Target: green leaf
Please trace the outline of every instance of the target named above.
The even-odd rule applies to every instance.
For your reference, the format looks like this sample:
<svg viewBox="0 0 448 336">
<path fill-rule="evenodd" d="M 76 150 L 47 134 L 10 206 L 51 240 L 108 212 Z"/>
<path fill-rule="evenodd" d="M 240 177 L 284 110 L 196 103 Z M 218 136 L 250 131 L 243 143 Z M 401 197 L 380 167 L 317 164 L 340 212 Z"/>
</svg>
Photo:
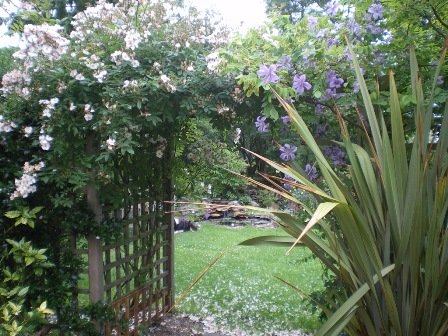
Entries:
<svg viewBox="0 0 448 336">
<path fill-rule="evenodd" d="M 5 213 L 5 216 L 8 218 L 12 219 L 20 217 L 22 213 L 19 211 L 9 211 Z"/>
<path fill-rule="evenodd" d="M 294 246 L 298 243 L 299 243 L 303 236 L 307 234 L 309 230 L 311 230 L 316 223 L 318 222 L 337 206 L 339 205 L 339 203 L 331 202 L 323 202 L 325 203 L 320 203 L 317 208 L 312 217 L 300 235 L 288 251 L 288 254 Z"/>
<path fill-rule="evenodd" d="M 23 288 L 19 291 L 17 295 L 20 296 L 24 296 L 28 293 L 29 289 L 29 287 L 25 287 Z"/>
<path fill-rule="evenodd" d="M 277 236 L 267 235 L 265 236 L 261 236 L 252 238 L 244 241 L 238 244 L 238 245 L 249 246 L 271 246 L 290 247 L 295 241 L 294 237 L 288 236 Z"/>
<path fill-rule="evenodd" d="M 362 298 L 365 294 L 369 292 L 370 288 L 368 284 L 366 283 L 353 293 L 353 295 L 343 303 L 343 304 L 324 324 L 315 335 L 316 336 L 338 335 L 338 332 L 342 331 L 344 327 L 348 324 L 350 320 L 357 308 L 357 304 Z M 390 265 L 381 270 L 381 276 L 384 277 L 392 271 L 395 267 L 395 265 Z M 373 278 L 373 282 L 376 284 L 379 280 L 378 276 L 374 274 Z"/>
</svg>

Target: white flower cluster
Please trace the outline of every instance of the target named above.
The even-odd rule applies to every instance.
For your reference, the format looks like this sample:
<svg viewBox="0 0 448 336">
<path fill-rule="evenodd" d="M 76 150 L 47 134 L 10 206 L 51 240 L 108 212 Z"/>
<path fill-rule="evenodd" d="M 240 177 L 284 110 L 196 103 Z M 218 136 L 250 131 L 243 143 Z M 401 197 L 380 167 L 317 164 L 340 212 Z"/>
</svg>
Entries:
<svg viewBox="0 0 448 336">
<path fill-rule="evenodd" d="M 234 133 L 233 142 L 236 144 L 238 144 L 240 141 L 241 134 L 242 132 L 240 128 L 236 128 Z"/>
<path fill-rule="evenodd" d="M 154 62 L 152 68 L 157 72 L 160 74 L 161 72 L 161 64 L 158 62 Z"/>
<path fill-rule="evenodd" d="M 59 98 L 52 98 L 49 100 L 39 100 L 39 104 L 45 107 L 42 113 L 42 116 L 45 117 L 50 118 L 52 115 L 53 110 L 54 112 L 55 106 L 59 101 Z"/>
<path fill-rule="evenodd" d="M 87 39 L 89 35 L 93 33 L 95 29 L 103 29 L 105 34 L 110 35 L 114 33 L 114 28 L 109 26 L 103 23 L 112 22 L 117 15 L 117 7 L 103 0 L 100 0 L 96 6 L 89 7 L 85 10 L 75 15 L 71 23 L 74 28 L 70 35 L 71 38 L 76 39 L 83 42 Z"/>
<path fill-rule="evenodd" d="M 1 114 L 0 117 L 0 133 L 8 133 L 12 131 L 13 129 L 17 127 L 17 126 L 14 122 L 6 120 L 4 118 Z"/>
<path fill-rule="evenodd" d="M 139 61 L 133 58 L 133 55 L 130 54 L 124 51 L 119 51 L 121 50 L 117 51 L 116 51 L 111 54 L 111 59 L 116 65 L 120 65 L 123 62 L 128 62 L 132 65 L 131 66 L 135 68 L 139 66 L 140 65 Z"/>
<path fill-rule="evenodd" d="M 50 135 L 42 133 L 42 131 L 41 130 L 41 134 L 39 137 L 39 141 L 40 145 L 43 150 L 48 151 L 51 147 L 51 142 L 52 144 L 53 139 Z"/>
<path fill-rule="evenodd" d="M 90 54 L 88 50 L 83 50 L 82 54 L 86 55 L 79 58 L 83 62 L 86 67 L 94 71 L 93 76 L 99 83 L 103 83 L 108 71 L 105 70 L 105 64 L 101 61 L 100 57 L 95 54 Z M 73 74 L 72 77 L 78 80 L 84 80 L 85 78 L 83 74 L 79 74 L 76 70 L 72 70 Z M 73 53 L 73 57 L 76 57 L 76 53 Z"/>
<path fill-rule="evenodd" d="M 89 104 L 85 104 L 84 109 L 84 119 L 87 121 L 91 121 L 93 118 L 93 114 L 95 111 L 91 105 Z"/>
<path fill-rule="evenodd" d="M 207 63 L 207 67 L 210 73 L 216 73 L 218 69 L 218 68 L 222 61 L 217 53 L 214 52 L 214 53 L 209 54 L 206 58 Z"/>
<path fill-rule="evenodd" d="M 86 56 L 81 57 L 80 60 L 84 61 L 84 63 L 89 69 L 93 70 L 97 70 L 102 67 L 104 67 L 104 63 L 102 62 L 101 61 L 100 57 L 95 54 L 90 55 L 90 53 L 86 50 L 83 51 L 83 52 Z"/>
<path fill-rule="evenodd" d="M 217 110 L 218 114 L 222 115 L 225 114 L 230 111 L 230 108 L 227 106 L 223 104 L 219 104 L 217 107 Z"/>
<path fill-rule="evenodd" d="M 137 80 L 125 80 L 123 83 L 122 87 L 123 89 L 132 90 L 138 88 L 139 84 Z"/>
<path fill-rule="evenodd" d="M 157 158 L 162 158 L 164 154 L 167 144 L 167 140 L 161 136 L 159 134 L 157 138 L 150 138 L 149 141 L 151 143 L 157 145 L 156 148 L 156 152 L 155 154 Z"/>
<path fill-rule="evenodd" d="M 106 141 L 107 148 L 109 151 L 113 151 L 116 147 L 117 143 L 116 145 L 116 139 L 111 137 L 109 137 Z"/>
<path fill-rule="evenodd" d="M 49 25 L 45 23 L 42 25 L 25 25 L 21 41 L 19 45 L 20 50 L 15 53 L 14 57 L 21 59 L 31 61 L 29 60 L 39 56 L 43 56 L 51 61 L 59 60 L 68 50 L 69 41 L 58 32 L 63 29 L 61 26 L 55 25 Z"/>
<path fill-rule="evenodd" d="M 135 50 L 138 46 L 142 39 L 141 35 L 136 31 L 133 29 L 132 29 L 128 31 L 125 36 L 124 39 L 126 46 L 127 49 Z"/>
<path fill-rule="evenodd" d="M 105 76 L 106 78 L 107 72 L 106 70 L 98 70 L 94 72 L 93 76 L 96 78 L 99 83 L 103 83 Z"/>
<path fill-rule="evenodd" d="M 2 80 L 2 86 L 0 89 L 3 93 L 3 95 L 14 93 L 24 98 L 28 98 L 30 94 L 29 88 L 27 86 L 31 83 L 31 79 L 27 73 L 17 70 L 13 70 L 3 75 Z"/>
<path fill-rule="evenodd" d="M 70 72 L 70 76 L 76 80 L 80 81 L 85 80 L 85 76 L 81 73 L 80 73 L 75 69 Z"/>
<path fill-rule="evenodd" d="M 12 200 L 19 197 L 24 198 L 28 198 L 29 194 L 34 193 L 37 189 L 35 185 L 37 181 L 35 173 L 43 169 L 46 165 L 42 161 L 35 165 L 32 165 L 28 162 L 25 163 L 23 169 L 23 176 L 19 179 L 15 179 L 16 190 L 11 194 L 10 199 Z"/>
<path fill-rule="evenodd" d="M 23 128 L 24 136 L 28 138 L 29 137 L 30 137 L 33 131 L 33 127 L 29 126 L 27 126 Z"/>
<path fill-rule="evenodd" d="M 163 73 L 160 77 L 160 81 L 163 88 L 164 87 L 167 91 L 172 93 L 176 91 L 176 88 L 172 83 L 170 78 L 164 74 Z"/>
</svg>

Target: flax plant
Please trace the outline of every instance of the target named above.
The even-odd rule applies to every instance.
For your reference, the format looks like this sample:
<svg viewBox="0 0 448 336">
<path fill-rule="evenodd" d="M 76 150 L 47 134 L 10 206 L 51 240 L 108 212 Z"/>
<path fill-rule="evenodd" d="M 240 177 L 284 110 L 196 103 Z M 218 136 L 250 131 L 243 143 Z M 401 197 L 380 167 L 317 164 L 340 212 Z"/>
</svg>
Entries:
<svg viewBox="0 0 448 336">
<path fill-rule="evenodd" d="M 342 142 L 348 157 L 348 175 L 351 180 L 349 185 L 333 169 L 319 147 L 299 113 L 277 94 L 278 99 L 286 111 L 299 135 L 314 154 L 325 183 L 325 188 L 311 182 L 304 173 L 290 166 L 279 164 L 252 153 L 295 181 L 277 181 L 278 187 L 284 182 L 314 194 L 319 203 L 316 209 L 311 209 L 287 190 L 252 181 L 300 205 L 310 214 L 311 218 L 307 223 L 300 222 L 292 215 L 279 211 L 273 211 L 279 223 L 295 240 L 294 244 L 304 244 L 335 274 L 343 289 L 335 302 L 327 302 L 334 309 L 316 335 L 339 335 L 342 330 L 351 335 L 443 336 L 448 334 L 448 244 L 447 219 L 448 197 L 447 181 L 448 167 L 448 103 L 445 108 L 440 132 L 430 140 L 433 115 L 435 79 L 429 97 L 425 100 L 415 54 L 411 49 L 410 58 L 412 89 L 415 100 L 415 135 L 412 140 L 406 140 L 394 74 L 390 72 L 390 123 L 386 124 L 382 114 L 374 109 L 369 93 L 353 51 L 349 46 L 367 117 L 365 132 L 367 146 L 361 147 L 353 142 L 341 116 L 339 118 Z M 447 52 L 447 47 L 443 52 L 435 76 L 436 80 Z M 264 237 L 246 242 L 250 245 L 263 243 Z M 334 217 L 334 224 L 323 217 Z M 336 308 L 337 302 L 344 302 Z"/>
</svg>

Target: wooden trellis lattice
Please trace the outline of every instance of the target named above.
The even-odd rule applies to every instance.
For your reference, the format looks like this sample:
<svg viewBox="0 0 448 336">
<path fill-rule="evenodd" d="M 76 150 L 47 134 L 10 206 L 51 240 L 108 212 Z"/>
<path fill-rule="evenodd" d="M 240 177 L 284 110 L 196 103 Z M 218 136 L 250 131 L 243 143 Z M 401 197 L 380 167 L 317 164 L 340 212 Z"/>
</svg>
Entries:
<svg viewBox="0 0 448 336">
<path fill-rule="evenodd" d="M 138 335 L 138 325 L 147 326 L 164 315 L 169 309 L 173 302 L 173 269 L 172 246 L 173 238 L 171 214 L 167 213 L 168 205 L 158 201 L 148 201 L 133 204 L 127 209 L 120 209 L 112 214 L 115 220 L 121 223 L 123 228 L 122 238 L 111 243 L 106 243 L 98 240 L 101 252 L 102 265 L 100 266 L 88 263 L 93 269 L 88 270 L 89 278 L 99 278 L 102 283 L 94 287 L 89 280 L 90 288 L 79 289 L 79 293 L 90 294 L 90 298 L 99 298 L 111 306 L 115 312 L 116 321 L 104 327 L 106 335 L 115 335 L 134 336 Z M 87 249 L 77 251 L 86 254 Z M 103 292 L 98 293 L 98 287 Z"/>
<path fill-rule="evenodd" d="M 97 224 L 110 223 L 119 228 L 117 238 L 98 237 L 91 233 L 88 237 L 73 237 L 73 247 L 77 255 L 86 255 L 88 266 L 84 273 L 88 288 L 78 288 L 75 298 L 80 294 L 88 294 L 90 303 L 104 302 L 115 311 L 115 321 L 106 325 L 97 324 L 98 329 L 104 331 L 105 335 L 137 336 L 141 327 L 145 328 L 150 324 L 164 315 L 173 305 L 174 285 L 173 240 L 174 236 L 173 225 L 172 205 L 163 201 L 172 199 L 171 169 L 169 160 L 162 161 L 162 164 L 154 165 L 152 157 L 148 153 L 148 149 L 141 146 L 141 152 L 125 162 L 119 168 L 121 178 L 114 183 L 121 206 L 106 210 L 100 203 L 96 187 L 92 185 L 87 188 L 87 201 L 95 217 Z"/>
</svg>

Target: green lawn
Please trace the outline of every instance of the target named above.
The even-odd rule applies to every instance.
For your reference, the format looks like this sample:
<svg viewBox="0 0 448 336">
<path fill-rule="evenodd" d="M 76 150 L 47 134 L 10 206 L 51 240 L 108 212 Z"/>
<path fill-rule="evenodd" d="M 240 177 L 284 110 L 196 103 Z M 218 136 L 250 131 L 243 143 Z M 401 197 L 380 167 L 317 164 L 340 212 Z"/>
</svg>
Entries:
<svg viewBox="0 0 448 336">
<path fill-rule="evenodd" d="M 315 330 L 319 325 L 317 313 L 312 313 L 306 301 L 292 289 L 275 279 L 274 274 L 281 277 L 308 293 L 323 287 L 321 276 L 322 268 L 318 261 L 310 256 L 310 252 L 303 247 L 298 247 L 289 255 L 285 256 L 286 248 L 280 247 L 247 247 L 239 246 L 234 248 L 214 265 L 182 302 L 178 307 L 179 312 L 208 316 L 213 315 L 219 323 L 230 329 L 237 329 L 267 333 L 271 331 L 302 329 L 308 331 Z M 182 292 L 219 252 L 246 239 L 262 235 L 286 235 L 281 229 L 270 229 L 249 227 L 239 228 L 203 224 L 199 231 L 175 234 L 175 283 L 177 296 Z"/>
</svg>

